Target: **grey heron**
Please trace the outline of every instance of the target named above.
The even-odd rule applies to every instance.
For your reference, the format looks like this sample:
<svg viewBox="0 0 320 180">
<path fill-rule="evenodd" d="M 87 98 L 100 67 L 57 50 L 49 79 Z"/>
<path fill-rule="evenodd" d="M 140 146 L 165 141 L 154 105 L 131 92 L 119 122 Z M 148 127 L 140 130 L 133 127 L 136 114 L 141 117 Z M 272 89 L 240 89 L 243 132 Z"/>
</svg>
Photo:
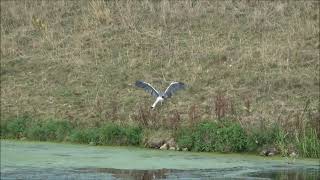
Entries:
<svg viewBox="0 0 320 180">
<path fill-rule="evenodd" d="M 166 99 L 171 97 L 176 91 L 183 89 L 185 89 L 186 85 L 184 83 L 180 82 L 172 82 L 167 88 L 164 92 L 162 92 L 158 91 L 148 83 L 140 80 L 139 80 L 134 84 L 138 87 L 143 88 L 146 92 L 151 94 L 153 96 L 157 98 L 151 107 L 152 109 L 156 106 L 158 102 L 162 102 Z"/>
</svg>

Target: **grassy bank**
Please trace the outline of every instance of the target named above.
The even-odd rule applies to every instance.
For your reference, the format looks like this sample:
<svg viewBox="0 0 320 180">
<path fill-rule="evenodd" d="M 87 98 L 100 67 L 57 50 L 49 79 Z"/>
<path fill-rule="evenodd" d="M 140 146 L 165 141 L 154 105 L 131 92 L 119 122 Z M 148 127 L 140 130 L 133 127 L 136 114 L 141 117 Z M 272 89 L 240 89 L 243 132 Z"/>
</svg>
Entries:
<svg viewBox="0 0 320 180">
<path fill-rule="evenodd" d="M 199 151 L 250 151 L 267 144 L 276 144 L 284 153 L 290 145 L 299 148 L 304 157 L 319 157 L 319 153 L 314 154 L 314 146 L 319 140 L 320 135 L 319 88 L 320 84 L 319 63 L 319 1 L 199 1 L 195 0 L 177 1 L 162 0 L 158 1 L 145 0 L 139 1 L 71 1 L 67 0 L 51 1 L 1 1 L 1 123 L 8 124 L 0 127 L 5 136 L 17 137 L 17 132 L 28 138 L 42 140 L 66 140 L 73 137 L 75 142 L 87 142 L 102 136 L 111 129 L 119 127 L 120 141 L 124 144 L 130 144 L 127 135 L 141 130 L 128 128 L 134 126 L 140 127 L 142 132 L 160 129 L 171 133 L 181 144 L 189 144 L 191 149 Z M 182 81 L 188 85 L 186 91 L 180 92 L 153 112 L 148 110 L 154 99 L 133 85 L 138 78 L 144 80 L 163 90 L 171 81 Z M 31 116 L 30 122 L 25 120 L 29 128 L 23 130 L 15 129 L 15 122 L 26 114 Z M 223 135 L 233 137 L 232 133 L 237 131 L 242 143 L 233 147 L 234 140 L 224 139 L 215 133 L 221 129 Z M 207 140 L 202 138 L 207 132 L 211 132 L 208 138 L 217 138 L 217 142 L 227 142 L 226 147 L 208 139 L 208 146 L 201 146 Z M 62 124 L 54 125 L 47 122 L 50 118 L 68 120 Z M 43 129 L 57 128 L 63 127 L 58 134 Z M 211 123 L 203 124 L 207 120 Z"/>
<path fill-rule="evenodd" d="M 239 123 L 226 120 L 223 121 L 206 121 L 200 122 L 191 127 L 181 127 L 171 132 L 170 136 L 176 140 L 179 147 L 183 148 L 187 148 L 192 151 L 205 152 L 251 152 L 258 153 L 263 147 L 275 147 L 282 156 L 287 156 L 293 151 L 297 153 L 302 157 L 307 157 L 320 158 L 320 142 L 314 129 L 310 129 L 302 135 L 293 137 L 285 133 L 279 126 L 265 127 L 262 132 L 262 127 L 250 131 L 243 129 Z M 102 124 L 97 127 L 80 127 L 67 120 L 55 120 L 51 119 L 38 121 L 27 117 L 20 117 L 4 121 L 1 125 L 1 138 L 14 139 L 21 139 L 47 141 L 81 143 L 95 145 L 122 145 L 143 146 L 144 140 L 150 138 L 150 129 L 146 129 L 139 126 L 128 125 L 124 125 L 113 123 Z M 152 129 L 154 135 L 157 130 Z"/>
</svg>

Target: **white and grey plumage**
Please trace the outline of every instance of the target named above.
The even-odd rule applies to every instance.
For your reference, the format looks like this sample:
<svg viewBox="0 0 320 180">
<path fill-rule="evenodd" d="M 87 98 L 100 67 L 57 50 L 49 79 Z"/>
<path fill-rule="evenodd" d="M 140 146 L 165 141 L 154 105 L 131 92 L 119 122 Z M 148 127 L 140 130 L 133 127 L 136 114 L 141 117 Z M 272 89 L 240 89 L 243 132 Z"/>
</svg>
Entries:
<svg viewBox="0 0 320 180">
<path fill-rule="evenodd" d="M 151 84 L 145 82 L 140 80 L 139 80 L 134 84 L 138 87 L 143 88 L 146 92 L 151 94 L 152 96 L 156 97 L 156 100 L 151 107 L 152 109 L 156 106 L 158 102 L 162 102 L 166 99 L 171 97 L 176 91 L 183 89 L 185 89 L 185 84 L 181 82 L 172 82 L 167 88 L 164 92 L 157 91 L 155 88 L 151 86 Z"/>
</svg>

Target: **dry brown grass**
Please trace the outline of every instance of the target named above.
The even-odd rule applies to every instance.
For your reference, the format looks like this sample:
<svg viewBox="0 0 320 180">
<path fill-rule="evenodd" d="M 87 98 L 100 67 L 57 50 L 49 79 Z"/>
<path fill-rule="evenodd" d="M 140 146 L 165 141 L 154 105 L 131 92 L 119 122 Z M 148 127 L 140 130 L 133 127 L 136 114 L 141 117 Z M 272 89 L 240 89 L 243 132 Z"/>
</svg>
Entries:
<svg viewBox="0 0 320 180">
<path fill-rule="evenodd" d="M 244 123 L 254 123 L 262 120 L 268 123 L 279 121 L 292 124 L 297 121 L 303 124 L 308 121 L 318 122 L 319 106 L 319 3 L 315 1 L 172 1 L 165 0 L 159 1 L 70 1 L 66 0 L 54 1 L 1 1 L 1 119 L 26 113 L 36 117 L 54 117 L 70 119 L 81 122 L 87 122 L 116 120 L 129 121 L 131 116 L 139 112 L 139 104 L 152 104 L 153 98 L 133 86 L 135 80 L 142 79 L 151 83 L 160 88 L 165 88 L 171 80 L 182 81 L 189 85 L 188 91 L 179 93 L 157 110 L 161 119 L 167 119 L 169 112 L 179 112 L 180 121 L 187 121 L 190 107 L 196 105 L 203 118 L 211 118 L 215 116 L 209 109 L 214 109 L 214 98 L 220 91 L 233 102 L 228 106 L 232 116 Z M 219 110 L 218 117 L 227 113 Z M 310 101 L 306 109 L 306 101 Z"/>
</svg>

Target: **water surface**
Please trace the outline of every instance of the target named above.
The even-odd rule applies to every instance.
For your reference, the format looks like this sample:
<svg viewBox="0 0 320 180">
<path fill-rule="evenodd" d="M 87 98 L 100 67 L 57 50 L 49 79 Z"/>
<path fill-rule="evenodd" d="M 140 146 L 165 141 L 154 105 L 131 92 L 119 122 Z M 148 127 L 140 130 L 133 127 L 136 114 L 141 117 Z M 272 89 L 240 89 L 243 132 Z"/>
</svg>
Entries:
<svg viewBox="0 0 320 180">
<path fill-rule="evenodd" d="M 234 154 L 200 153 L 186 152 L 164 151 L 130 147 L 102 147 L 82 145 L 40 142 L 1 140 L 1 179 L 213 179 L 302 179 L 320 179 L 320 172 L 319 161 L 315 159 L 298 159 L 261 157 L 252 155 Z"/>
</svg>

